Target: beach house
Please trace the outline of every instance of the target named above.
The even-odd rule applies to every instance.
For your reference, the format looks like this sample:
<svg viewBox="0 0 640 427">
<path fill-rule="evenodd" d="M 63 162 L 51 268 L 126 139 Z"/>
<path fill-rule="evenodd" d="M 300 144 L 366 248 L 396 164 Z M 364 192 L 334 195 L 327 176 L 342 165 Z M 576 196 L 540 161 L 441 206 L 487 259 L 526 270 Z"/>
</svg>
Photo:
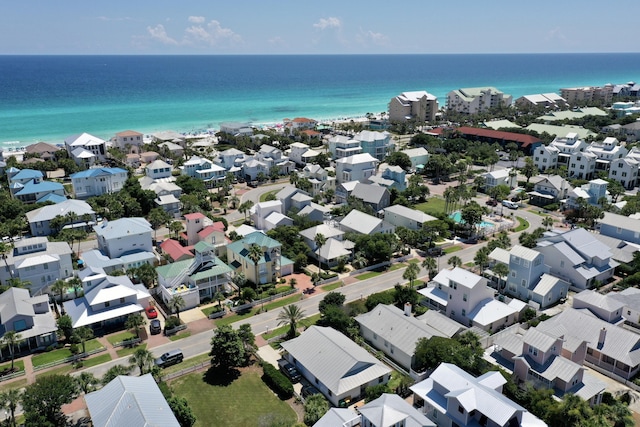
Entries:
<svg viewBox="0 0 640 427">
<path fill-rule="evenodd" d="M 368 153 L 364 153 L 354 155 L 336 160 L 336 175 L 337 183 L 341 184 L 346 182 L 355 181 L 365 182 L 371 176 L 375 175 L 379 160 Z"/>
<path fill-rule="evenodd" d="M 243 239 L 227 244 L 227 258 L 229 266 L 237 273 L 242 272 L 248 280 L 256 284 L 272 283 L 281 277 L 291 274 L 293 271 L 293 261 L 281 255 L 281 243 L 271 238 L 260 232 L 256 232 L 246 235 Z M 256 246 L 259 250 L 255 252 L 256 259 L 251 249 Z"/>
<path fill-rule="evenodd" d="M 32 236 L 47 236 L 66 228 L 75 228 L 80 227 L 85 228 L 89 228 L 95 225 L 96 217 L 95 213 L 89 204 L 80 200 L 69 199 L 56 204 L 49 205 L 27 212 L 26 216 Z M 52 228 L 52 220 L 54 224 Z"/>
<path fill-rule="evenodd" d="M 70 136 L 64 139 L 65 147 L 71 158 L 75 161 L 78 166 L 88 168 L 98 163 L 104 162 L 106 158 L 106 142 L 102 139 L 86 133 L 83 133 Z"/>
<path fill-rule="evenodd" d="M 366 130 L 357 133 L 353 136 L 353 140 L 359 141 L 361 149 L 363 154 L 366 153 L 370 155 L 379 161 L 383 161 L 388 154 L 392 151 L 393 145 L 390 133 L 386 132 L 371 131 Z"/>
<path fill-rule="evenodd" d="M 447 94 L 447 102 L 446 106 L 447 110 L 468 114 L 476 114 L 487 110 L 491 108 L 495 108 L 501 106 L 510 106 L 512 102 L 512 96 L 504 93 L 493 87 L 478 87 L 474 88 L 464 88 L 451 91 Z"/>
<path fill-rule="evenodd" d="M 76 198 L 83 199 L 99 196 L 105 194 L 118 193 L 123 187 L 128 177 L 128 173 L 125 169 L 119 168 L 92 168 L 70 175 L 74 193 Z"/>
<path fill-rule="evenodd" d="M 116 133 L 114 138 L 112 140 L 115 147 L 126 153 L 131 154 L 139 154 L 142 150 L 142 146 L 144 142 L 143 134 L 139 132 L 131 130 L 127 130 Z"/>
</svg>

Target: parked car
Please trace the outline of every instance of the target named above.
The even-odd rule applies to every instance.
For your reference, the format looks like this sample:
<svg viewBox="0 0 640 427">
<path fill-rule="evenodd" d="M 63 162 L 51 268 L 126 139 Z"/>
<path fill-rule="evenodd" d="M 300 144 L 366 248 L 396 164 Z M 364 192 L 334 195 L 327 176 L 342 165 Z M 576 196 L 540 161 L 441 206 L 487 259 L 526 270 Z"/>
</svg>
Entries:
<svg viewBox="0 0 640 427">
<path fill-rule="evenodd" d="M 157 318 L 158 314 L 154 306 L 148 306 L 147 308 L 146 306 L 145 312 L 146 314 L 148 319 L 153 319 Z"/>
<path fill-rule="evenodd" d="M 488 206 L 492 206 L 494 207 L 498 205 L 498 201 L 494 199 L 490 199 L 486 201 L 486 203 Z"/>
<path fill-rule="evenodd" d="M 320 394 L 319 390 L 312 385 L 308 384 L 302 387 L 301 392 L 303 398 L 306 398 L 312 395 L 319 394 Z"/>
<path fill-rule="evenodd" d="M 176 349 L 165 353 L 160 357 L 154 360 L 154 364 L 160 368 L 164 368 L 182 362 L 184 357 L 181 349 Z"/>
<path fill-rule="evenodd" d="M 279 361 L 279 366 L 282 371 L 293 383 L 297 383 L 301 380 L 301 376 L 299 372 L 296 367 L 292 365 L 292 364 L 285 361 Z"/>
<path fill-rule="evenodd" d="M 149 330 L 150 330 L 150 334 L 153 335 L 158 334 L 162 332 L 162 328 L 160 320 L 156 319 L 152 319 L 150 323 Z"/>
<path fill-rule="evenodd" d="M 510 209 L 518 209 L 519 205 L 517 203 L 507 200 L 503 200 L 502 203 L 502 205 Z"/>
</svg>

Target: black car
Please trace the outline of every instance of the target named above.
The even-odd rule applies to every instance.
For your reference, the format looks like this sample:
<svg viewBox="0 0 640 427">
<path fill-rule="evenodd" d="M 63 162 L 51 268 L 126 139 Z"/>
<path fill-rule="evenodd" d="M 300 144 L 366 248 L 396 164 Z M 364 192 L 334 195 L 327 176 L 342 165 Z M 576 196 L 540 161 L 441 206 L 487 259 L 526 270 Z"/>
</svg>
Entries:
<svg viewBox="0 0 640 427">
<path fill-rule="evenodd" d="M 161 333 L 162 329 L 161 325 L 160 320 L 156 319 L 152 319 L 150 322 L 149 331 L 150 329 L 150 334 L 153 335 Z"/>
<path fill-rule="evenodd" d="M 306 398 L 312 395 L 319 394 L 320 394 L 319 390 L 313 386 L 309 384 L 302 386 L 301 393 L 303 398 Z"/>
<path fill-rule="evenodd" d="M 301 376 L 298 370 L 292 364 L 288 363 L 287 363 L 282 366 L 281 367 L 283 373 L 294 383 L 300 382 Z"/>
</svg>

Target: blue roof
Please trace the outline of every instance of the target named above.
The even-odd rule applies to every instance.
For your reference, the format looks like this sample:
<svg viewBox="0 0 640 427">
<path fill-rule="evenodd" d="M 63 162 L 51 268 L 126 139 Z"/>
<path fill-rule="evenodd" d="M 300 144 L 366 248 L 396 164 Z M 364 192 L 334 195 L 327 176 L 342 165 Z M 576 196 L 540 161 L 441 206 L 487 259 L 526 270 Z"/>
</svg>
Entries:
<svg viewBox="0 0 640 427">
<path fill-rule="evenodd" d="M 82 178 L 93 177 L 103 175 L 111 175 L 119 173 L 126 173 L 127 171 L 121 168 L 92 168 L 84 171 L 78 172 L 70 176 L 73 179 L 78 178 Z"/>
<path fill-rule="evenodd" d="M 62 184 L 54 182 L 44 181 L 36 184 L 34 181 L 30 181 L 25 184 L 23 189 L 16 193 L 16 195 L 23 195 L 32 194 L 40 192 L 52 192 L 61 190 L 64 191 L 64 188 Z"/>
<path fill-rule="evenodd" d="M 36 203 L 38 203 L 51 202 L 55 204 L 63 202 L 67 200 L 67 198 L 58 194 L 53 193 L 49 193 L 36 201 Z"/>
<path fill-rule="evenodd" d="M 22 170 L 21 170 L 15 175 L 11 178 L 12 180 L 13 181 L 29 179 L 43 178 L 43 174 L 41 171 L 29 169 L 24 169 Z"/>
</svg>

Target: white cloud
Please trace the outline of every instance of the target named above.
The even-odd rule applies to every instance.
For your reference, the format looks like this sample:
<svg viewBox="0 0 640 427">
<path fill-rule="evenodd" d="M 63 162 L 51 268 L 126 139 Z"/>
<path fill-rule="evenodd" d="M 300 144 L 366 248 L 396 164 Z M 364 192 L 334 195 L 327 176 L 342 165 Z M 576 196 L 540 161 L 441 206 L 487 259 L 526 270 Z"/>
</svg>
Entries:
<svg viewBox="0 0 640 427">
<path fill-rule="evenodd" d="M 206 21 L 205 17 L 201 16 L 189 16 L 188 19 L 189 22 L 197 24 L 202 24 Z"/>
<path fill-rule="evenodd" d="M 222 27 L 219 21 L 213 20 L 205 25 L 194 25 L 185 29 L 185 42 L 194 44 L 203 43 L 213 46 L 225 41 L 233 43 L 242 43 L 242 38 L 230 29 Z"/>
<path fill-rule="evenodd" d="M 171 45 L 179 45 L 178 41 L 168 36 L 167 32 L 162 24 L 159 24 L 154 27 L 147 26 L 147 31 L 151 37 L 151 38 L 159 41 L 164 44 Z"/>
<path fill-rule="evenodd" d="M 361 29 L 359 33 L 356 37 L 356 40 L 360 43 L 365 45 L 372 44 L 379 46 L 386 46 L 390 45 L 388 36 L 382 33 L 376 32 L 370 30 L 364 31 Z"/>
<path fill-rule="evenodd" d="M 339 28 L 343 25 L 340 19 L 336 17 L 330 17 L 328 18 L 321 18 L 318 22 L 313 24 L 313 27 L 322 30 L 324 30 L 328 28 Z"/>
</svg>

